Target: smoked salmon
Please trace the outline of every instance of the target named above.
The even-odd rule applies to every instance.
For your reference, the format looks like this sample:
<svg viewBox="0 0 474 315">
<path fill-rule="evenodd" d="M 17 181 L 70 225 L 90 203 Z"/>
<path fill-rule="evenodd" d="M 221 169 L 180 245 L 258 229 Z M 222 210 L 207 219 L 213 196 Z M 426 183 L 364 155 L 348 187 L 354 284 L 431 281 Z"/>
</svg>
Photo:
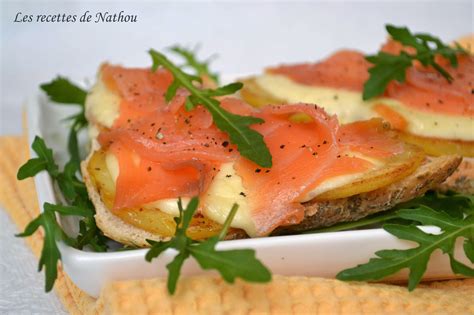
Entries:
<svg viewBox="0 0 474 315">
<path fill-rule="evenodd" d="M 474 87 L 474 56 L 465 55 L 458 57 L 458 67 L 453 67 L 445 60 L 440 61 L 442 65 L 454 79 L 452 84 L 430 67 L 424 67 L 418 64 L 408 69 L 406 75 L 406 83 L 391 82 L 384 96 L 397 100 L 409 106 L 423 111 L 472 117 L 474 113 L 474 96 L 472 92 Z M 362 92 L 364 84 L 369 77 L 368 70 L 372 65 L 366 60 L 361 52 L 349 50 L 340 50 L 323 61 L 311 64 L 309 63 L 293 65 L 285 65 L 267 69 L 269 73 L 284 75 L 301 84 L 317 86 L 323 86 Z M 382 47 L 382 51 L 390 53 L 397 53 L 404 48 L 398 43 L 390 41 Z"/>
</svg>

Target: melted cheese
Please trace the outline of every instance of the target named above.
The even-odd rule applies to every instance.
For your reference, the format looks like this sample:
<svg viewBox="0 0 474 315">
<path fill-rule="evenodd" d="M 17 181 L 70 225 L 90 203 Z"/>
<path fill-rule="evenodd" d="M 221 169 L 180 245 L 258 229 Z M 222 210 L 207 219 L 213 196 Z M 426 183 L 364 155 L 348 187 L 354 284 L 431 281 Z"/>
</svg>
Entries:
<svg viewBox="0 0 474 315">
<path fill-rule="evenodd" d="M 408 123 L 407 127 L 407 131 L 413 134 L 426 137 L 448 139 L 454 139 L 468 141 L 474 141 L 474 116 L 457 116 L 437 114 L 432 112 L 420 111 L 407 106 L 393 99 L 382 98 L 377 100 L 377 103 L 382 103 L 388 106 L 404 117 Z"/>
<path fill-rule="evenodd" d="M 161 211 L 171 215 L 175 217 L 179 217 L 179 212 L 178 203 L 179 199 L 177 198 L 166 198 L 168 199 L 164 199 L 149 203 L 143 206 L 145 207 L 143 208 L 158 209 Z M 181 200 L 183 208 L 186 208 L 189 202 L 190 202 L 190 198 L 186 197 L 182 197 Z"/>
<path fill-rule="evenodd" d="M 382 103 L 388 106 L 404 117 L 407 122 L 407 131 L 413 134 L 424 137 L 470 141 L 474 141 L 474 117 L 458 116 L 453 116 L 440 114 L 417 110 L 392 99 L 381 98 L 363 102 L 361 93 L 334 88 L 309 86 L 297 83 L 282 75 L 265 74 L 256 78 L 256 83 L 267 93 L 277 98 L 290 102 L 303 102 L 314 103 L 323 107 L 328 113 L 337 115 L 341 123 L 353 122 L 354 121 L 368 119 L 378 115 L 372 109 L 374 105 Z"/>
<path fill-rule="evenodd" d="M 107 168 L 112 178 L 115 185 L 116 185 L 117 180 L 119 173 L 119 164 L 118 160 L 115 155 L 109 152 L 106 155 L 106 160 L 105 158 Z"/>
<path fill-rule="evenodd" d="M 86 114 L 89 120 L 92 120 L 96 124 L 109 128 L 111 128 L 116 118 L 118 118 L 121 99 L 120 96 L 108 89 L 102 79 L 99 73 L 97 82 L 88 94 L 85 102 Z"/>
<path fill-rule="evenodd" d="M 359 120 L 363 120 L 373 116 L 371 105 L 363 101 L 360 93 L 346 90 L 323 87 L 316 87 L 299 84 L 282 75 L 265 74 L 256 78 L 256 83 L 266 92 L 278 99 L 284 100 L 290 103 L 299 103 L 297 102 L 311 103 L 323 106 L 327 113 L 337 115 L 340 122 L 345 123 Z"/>
<path fill-rule="evenodd" d="M 231 225 L 233 227 L 240 228 L 246 231 L 249 236 L 256 236 L 256 229 L 251 217 L 251 210 L 245 195 L 246 195 L 246 191 L 243 186 L 241 177 L 236 174 L 233 163 L 231 162 L 221 165 L 220 170 L 216 175 L 211 184 L 203 199 L 203 209 L 205 215 L 215 221 L 222 224 L 224 223 L 234 203 L 238 203 L 239 207 Z"/>
</svg>

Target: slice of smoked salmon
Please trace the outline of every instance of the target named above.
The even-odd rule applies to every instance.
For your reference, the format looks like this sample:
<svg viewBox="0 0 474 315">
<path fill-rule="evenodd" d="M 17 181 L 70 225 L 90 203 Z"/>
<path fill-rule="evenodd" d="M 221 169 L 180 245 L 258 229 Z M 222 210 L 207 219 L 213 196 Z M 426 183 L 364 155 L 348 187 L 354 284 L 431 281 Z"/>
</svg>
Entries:
<svg viewBox="0 0 474 315">
<path fill-rule="evenodd" d="M 183 105 L 188 92 L 178 90 L 177 95 L 169 103 L 165 101 L 164 95 L 173 78 L 167 71 L 160 69 L 154 73 L 147 69 L 129 69 L 105 64 L 102 68 L 102 77 L 108 88 L 121 96 L 120 113 L 111 130 L 102 130 L 98 139 L 103 148 L 108 148 L 118 159 L 120 172 L 116 183 L 117 191 L 113 209 L 140 206 L 148 202 L 166 198 L 173 198 L 197 195 L 207 187 L 222 161 L 226 161 L 236 158 L 237 152 L 226 136 L 212 124 L 212 118 L 208 111 L 199 106 L 192 111 L 186 111 Z M 132 156 L 140 162 L 134 164 Z"/>
<path fill-rule="evenodd" d="M 409 68 L 406 72 L 406 79 L 404 83 L 393 81 L 388 85 L 384 96 L 397 100 L 405 105 L 418 110 L 451 115 L 474 116 L 474 66 L 474 55 L 458 55 L 458 66 L 454 67 L 444 58 L 437 56 L 436 60 L 454 79 L 451 83 L 432 67 L 424 67 L 418 62 L 414 62 L 414 66 Z M 281 66 L 267 69 L 268 73 L 284 75 L 300 84 L 351 90 L 362 92 L 364 83 L 369 77 L 368 71 L 373 65 L 364 59 L 364 54 L 349 50 L 340 50 L 321 62 Z M 417 52 L 412 48 L 404 46 L 398 42 L 388 40 L 380 49 L 386 53 L 397 54 L 402 50 L 412 54 Z"/>
<path fill-rule="evenodd" d="M 271 73 L 284 75 L 299 83 L 307 85 L 323 86 L 346 89 L 356 91 L 362 91 L 364 82 L 368 79 L 368 74 L 367 70 L 370 65 L 365 59 L 363 54 L 359 52 L 351 50 L 341 50 L 332 55 L 328 58 L 320 62 L 294 65 L 283 65 L 278 67 L 267 69 Z"/>
<path fill-rule="evenodd" d="M 406 79 L 405 83 L 391 82 L 388 87 L 386 93 L 388 97 L 396 99 L 407 105 L 423 111 L 435 112 L 449 115 L 474 116 L 474 94 L 472 93 L 474 86 L 474 56 L 470 55 L 457 55 L 458 67 L 453 67 L 448 60 L 440 56 L 436 56 L 435 61 L 451 75 L 454 81 L 450 82 L 432 67 L 426 67 L 418 62 L 414 62 L 414 66 L 409 68 L 406 72 Z M 416 53 L 415 49 L 411 47 L 406 47 L 399 43 L 389 39 L 382 47 L 382 51 L 393 54 L 397 54 L 402 50 L 412 54 Z"/>
<path fill-rule="evenodd" d="M 184 166 L 171 170 L 164 169 L 160 163 L 144 159 L 137 155 L 133 150 L 129 150 L 117 142 L 109 147 L 108 151 L 115 155 L 118 161 L 120 170 L 116 184 L 116 191 L 113 210 L 142 206 L 150 202 L 175 196 L 190 197 L 197 195 L 200 191 L 203 184 L 200 172 L 194 166 Z M 209 172 L 209 170 L 202 170 L 204 171 Z"/>
<path fill-rule="evenodd" d="M 398 85 L 395 89 L 390 89 L 388 95 L 401 101 L 406 102 L 417 108 L 451 115 L 474 116 L 474 96 L 473 92 L 474 86 L 474 56 L 458 56 L 458 65 L 456 68 L 452 66 L 445 60 L 442 66 L 452 77 L 453 81 L 449 82 L 442 76 L 432 68 L 420 67 L 413 67 L 408 70 L 406 76 L 406 85 L 401 88 Z"/>
<path fill-rule="evenodd" d="M 399 141 L 396 134 L 390 130 L 390 126 L 379 118 L 374 118 L 367 121 L 359 121 L 343 125 L 339 128 L 338 137 L 338 141 L 341 148 L 346 151 L 362 153 L 365 156 L 373 158 L 386 158 L 403 152 L 404 147 L 403 142 Z"/>
<path fill-rule="evenodd" d="M 309 191 L 328 178 L 360 172 L 372 168 L 372 163 L 358 157 L 346 155 L 348 148 L 352 149 L 358 145 L 354 143 L 364 135 L 353 136 L 349 135 L 338 141 L 340 133 L 337 118 L 328 116 L 321 108 L 306 104 L 265 107 L 258 116 L 264 119 L 266 123 L 253 127 L 262 134 L 273 158 L 273 165 L 271 169 L 262 169 L 246 159 L 240 158 L 236 166 L 237 173 L 242 177 L 245 188 L 248 193 L 247 197 L 252 209 L 252 218 L 257 228 L 257 235 L 266 235 L 278 226 L 300 223 L 304 216 L 304 209 L 300 202 L 302 197 Z M 363 140 L 361 147 L 356 149 L 365 153 L 365 148 L 371 141 L 375 147 L 380 143 L 387 144 L 386 135 L 375 131 L 368 134 L 368 138 Z M 288 119 L 295 113 L 304 113 L 310 116 L 314 121 L 305 123 L 295 123 Z M 369 122 L 367 126 L 355 126 L 344 129 L 348 132 L 361 132 L 373 129 L 375 123 Z M 378 148 L 384 153 L 392 147 L 382 149 Z M 375 150 L 371 150 L 370 154 L 380 156 L 380 153 L 374 154 Z"/>
</svg>

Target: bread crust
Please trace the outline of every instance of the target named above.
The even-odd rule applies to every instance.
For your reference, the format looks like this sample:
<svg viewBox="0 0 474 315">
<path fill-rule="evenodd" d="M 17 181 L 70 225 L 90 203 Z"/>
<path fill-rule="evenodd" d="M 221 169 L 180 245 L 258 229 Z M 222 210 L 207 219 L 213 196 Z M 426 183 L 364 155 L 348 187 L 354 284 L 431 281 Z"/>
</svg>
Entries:
<svg viewBox="0 0 474 315">
<path fill-rule="evenodd" d="M 454 171 L 452 175 L 448 178 L 436 188 L 438 191 L 445 192 L 450 190 L 465 194 L 474 195 L 474 158 L 464 157 L 458 168 Z"/>
</svg>

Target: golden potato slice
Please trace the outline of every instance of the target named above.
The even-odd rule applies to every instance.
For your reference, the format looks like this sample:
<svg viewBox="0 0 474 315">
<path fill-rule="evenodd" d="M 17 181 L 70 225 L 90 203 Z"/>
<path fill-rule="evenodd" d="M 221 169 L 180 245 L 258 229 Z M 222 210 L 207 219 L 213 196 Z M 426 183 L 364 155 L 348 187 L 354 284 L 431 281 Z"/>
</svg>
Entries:
<svg viewBox="0 0 474 315">
<path fill-rule="evenodd" d="M 422 149 L 412 145 L 406 144 L 404 152 L 386 160 L 383 166 L 369 172 L 362 177 L 349 184 L 328 191 L 316 197 L 315 200 L 329 200 L 343 198 L 375 190 L 381 188 L 398 181 L 406 177 L 415 171 L 426 157 Z"/>
<path fill-rule="evenodd" d="M 115 185 L 111 176 L 107 168 L 105 160 L 106 152 L 102 150 L 94 152 L 87 167 L 95 187 L 104 203 L 110 211 L 127 223 L 151 233 L 166 237 L 173 236 L 176 228 L 176 224 L 172 215 L 163 212 L 158 209 L 147 207 L 113 210 L 113 203 L 115 196 Z M 196 240 L 205 239 L 218 234 L 223 226 L 199 214 L 196 214 L 192 220 L 189 228 L 187 232 L 188 236 Z"/>
<path fill-rule="evenodd" d="M 256 83 L 255 78 L 251 77 L 252 78 L 244 79 L 240 80 L 244 85 L 240 92 L 241 97 L 249 104 L 255 107 L 259 108 L 269 104 L 281 104 L 287 101 L 276 98 L 269 94 L 265 91 L 261 89 L 261 87 Z"/>
<path fill-rule="evenodd" d="M 465 141 L 444 139 L 424 137 L 419 136 L 403 132 L 401 132 L 400 135 L 401 139 L 405 141 L 419 146 L 424 149 L 426 153 L 433 156 L 454 155 L 459 155 L 467 157 L 474 157 L 474 141 Z"/>
</svg>

